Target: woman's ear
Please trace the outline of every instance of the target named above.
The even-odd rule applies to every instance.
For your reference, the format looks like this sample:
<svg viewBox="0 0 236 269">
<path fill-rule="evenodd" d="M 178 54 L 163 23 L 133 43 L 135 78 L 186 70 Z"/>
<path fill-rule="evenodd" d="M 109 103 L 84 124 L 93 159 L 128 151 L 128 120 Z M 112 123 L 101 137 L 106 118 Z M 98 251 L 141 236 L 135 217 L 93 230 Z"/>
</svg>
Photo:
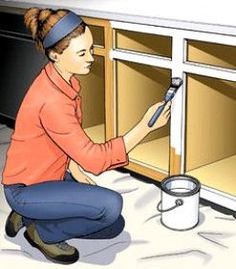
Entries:
<svg viewBox="0 0 236 269">
<path fill-rule="evenodd" d="M 56 51 L 51 50 L 49 53 L 49 55 L 48 55 L 51 60 L 55 62 L 58 62 L 59 60 L 58 53 L 54 52 Z"/>
</svg>

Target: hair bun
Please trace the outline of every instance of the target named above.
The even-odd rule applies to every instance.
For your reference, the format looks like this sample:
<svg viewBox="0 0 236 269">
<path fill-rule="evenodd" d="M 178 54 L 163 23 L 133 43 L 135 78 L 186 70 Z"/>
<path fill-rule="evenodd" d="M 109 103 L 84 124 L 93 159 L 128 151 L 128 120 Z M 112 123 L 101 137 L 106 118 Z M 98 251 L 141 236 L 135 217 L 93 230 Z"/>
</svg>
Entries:
<svg viewBox="0 0 236 269">
<path fill-rule="evenodd" d="M 38 19 L 41 11 L 42 10 L 36 7 L 34 7 L 27 10 L 24 15 L 24 22 L 26 26 L 30 31 L 32 34 L 33 39 L 35 39 L 38 28 Z"/>
</svg>

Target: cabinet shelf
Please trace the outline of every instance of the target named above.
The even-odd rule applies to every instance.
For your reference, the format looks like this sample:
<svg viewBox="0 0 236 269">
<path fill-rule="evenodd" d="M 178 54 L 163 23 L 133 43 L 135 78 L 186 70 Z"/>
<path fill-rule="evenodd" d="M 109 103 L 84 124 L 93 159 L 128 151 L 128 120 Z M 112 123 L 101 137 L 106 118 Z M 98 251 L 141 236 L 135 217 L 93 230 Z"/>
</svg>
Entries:
<svg viewBox="0 0 236 269">
<path fill-rule="evenodd" d="M 105 141 L 105 124 L 100 124 L 98 125 L 97 125 L 87 128 L 84 129 L 86 133 L 91 139 L 93 142 L 98 143 L 104 143 Z"/>
<path fill-rule="evenodd" d="M 130 161 L 134 161 L 135 162 L 158 170 L 167 174 L 168 174 L 169 168 L 169 136 L 166 136 L 161 138 L 152 140 L 144 143 L 140 144 L 136 147 L 129 153 L 129 157 Z"/>
<path fill-rule="evenodd" d="M 134 162 L 140 164 L 156 169 L 167 174 L 169 169 L 169 136 L 156 139 L 140 144 L 132 150 L 129 154 L 129 160 Z M 105 124 L 100 124 L 85 129 L 86 134 L 91 138 L 93 142 L 100 143 L 105 142 Z"/>
<path fill-rule="evenodd" d="M 235 181 L 236 175 L 236 171 L 235 167 L 236 163 L 236 155 L 232 156 L 207 165 L 205 165 L 196 169 L 187 172 L 187 174 L 191 175 L 199 179 L 203 185 L 205 185 L 212 188 L 217 189 L 232 195 L 236 195 L 236 186 Z"/>
</svg>

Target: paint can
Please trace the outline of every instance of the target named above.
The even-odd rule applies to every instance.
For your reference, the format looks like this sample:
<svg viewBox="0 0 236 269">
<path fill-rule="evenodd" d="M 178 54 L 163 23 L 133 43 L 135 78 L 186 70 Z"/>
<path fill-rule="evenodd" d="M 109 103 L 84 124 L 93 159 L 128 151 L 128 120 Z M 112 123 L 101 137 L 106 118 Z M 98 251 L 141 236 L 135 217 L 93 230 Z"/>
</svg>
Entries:
<svg viewBox="0 0 236 269">
<path fill-rule="evenodd" d="M 200 190 L 201 186 L 199 181 L 195 178 L 191 176 L 185 175 L 176 175 L 165 178 L 161 183 L 161 201 L 157 204 L 157 209 L 161 214 L 161 223 L 168 228 L 179 231 L 188 230 L 193 228 L 198 225 L 199 219 L 199 206 Z"/>
</svg>

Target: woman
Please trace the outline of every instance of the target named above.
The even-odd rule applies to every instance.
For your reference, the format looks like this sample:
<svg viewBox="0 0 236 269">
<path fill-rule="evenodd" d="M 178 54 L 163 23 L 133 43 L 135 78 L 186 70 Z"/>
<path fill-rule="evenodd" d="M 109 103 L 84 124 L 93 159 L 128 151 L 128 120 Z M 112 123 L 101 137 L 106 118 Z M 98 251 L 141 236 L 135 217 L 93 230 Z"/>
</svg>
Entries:
<svg viewBox="0 0 236 269">
<path fill-rule="evenodd" d="M 97 186 L 92 180 L 83 173 L 83 169 L 97 175 L 104 171 L 128 164 L 128 152 L 133 148 L 150 132 L 161 127 L 167 123 L 170 113 L 170 103 L 168 103 L 160 117 L 153 127 L 149 128 L 147 124 L 153 114 L 162 103 L 158 103 L 152 106 L 134 128 L 124 135 L 110 140 L 102 144 L 93 143 L 81 127 L 82 119 L 80 88 L 78 81 L 74 78 L 75 74 L 89 74 L 93 60 L 93 41 L 91 33 L 88 27 L 79 16 L 67 10 L 58 10 L 31 8 L 25 14 L 25 24 L 30 30 L 38 48 L 45 53 L 49 60 L 48 64 L 43 68 L 30 87 L 19 109 L 16 120 L 15 128 L 7 154 L 2 183 L 4 184 L 5 196 L 12 210 L 6 222 L 6 232 L 8 236 L 14 237 L 22 227 L 27 226 L 24 235 L 30 244 L 38 249 L 49 259 L 55 262 L 68 264 L 77 261 L 79 257 L 79 251 L 64 241 L 73 238 L 111 238 L 117 236 L 124 228 L 124 220 L 121 214 L 122 208 L 122 198 L 120 194 L 108 189 Z M 69 171 L 74 171 L 72 175 Z"/>
</svg>

